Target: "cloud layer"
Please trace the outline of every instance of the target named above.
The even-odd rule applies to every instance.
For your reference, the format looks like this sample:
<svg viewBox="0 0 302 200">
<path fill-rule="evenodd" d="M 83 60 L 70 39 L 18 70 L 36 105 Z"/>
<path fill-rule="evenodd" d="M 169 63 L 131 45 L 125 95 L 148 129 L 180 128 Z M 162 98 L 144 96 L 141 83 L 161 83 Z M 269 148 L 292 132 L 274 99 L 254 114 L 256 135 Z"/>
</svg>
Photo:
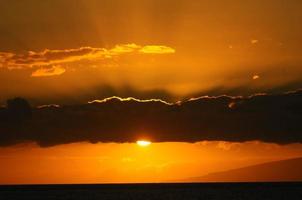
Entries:
<svg viewBox="0 0 302 200">
<path fill-rule="evenodd" d="M 0 52 L 0 67 L 4 67 L 9 69 L 13 69 L 34 68 L 35 70 L 32 74 L 32 76 L 44 76 L 59 75 L 63 73 L 63 69 L 62 65 L 84 61 L 97 61 L 101 60 L 112 59 L 124 55 L 155 54 L 170 54 L 175 53 L 174 49 L 170 47 L 161 45 L 149 45 L 143 46 L 132 43 L 133 44 L 125 44 L 117 45 L 113 48 L 109 49 L 104 48 L 82 47 L 76 49 L 72 49 L 54 50 L 46 49 L 40 52 L 29 51 L 24 54 L 17 54 L 9 52 Z M 60 65 L 60 69 L 59 71 L 58 65 Z"/>
<path fill-rule="evenodd" d="M 32 116 L 21 120 L 19 111 L 6 108 L 2 108 L 0 114 L 0 146 L 11 145 L 28 141 L 35 142 L 43 147 L 75 142 L 88 141 L 92 143 L 101 142 L 134 142 L 139 139 L 146 138 L 156 142 L 169 142 L 173 141 L 184 142 L 194 142 L 206 140 L 234 141 L 239 142 L 257 140 L 282 144 L 302 142 L 302 91 L 276 95 L 256 95 L 248 98 L 224 96 L 214 97 L 202 97 L 172 104 L 159 100 L 139 100 L 131 98 L 123 99 L 114 97 L 81 105 L 65 106 L 51 105 L 33 109 Z"/>
</svg>

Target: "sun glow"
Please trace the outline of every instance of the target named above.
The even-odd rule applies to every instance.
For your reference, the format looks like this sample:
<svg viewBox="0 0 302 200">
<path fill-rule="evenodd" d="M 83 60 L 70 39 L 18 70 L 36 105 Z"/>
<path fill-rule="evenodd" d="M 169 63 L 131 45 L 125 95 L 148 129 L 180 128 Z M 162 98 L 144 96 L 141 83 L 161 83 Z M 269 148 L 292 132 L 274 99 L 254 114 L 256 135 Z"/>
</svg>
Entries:
<svg viewBox="0 0 302 200">
<path fill-rule="evenodd" d="M 135 143 L 137 143 L 137 145 L 144 147 L 148 146 L 152 143 L 149 141 L 143 140 L 139 140 Z"/>
</svg>

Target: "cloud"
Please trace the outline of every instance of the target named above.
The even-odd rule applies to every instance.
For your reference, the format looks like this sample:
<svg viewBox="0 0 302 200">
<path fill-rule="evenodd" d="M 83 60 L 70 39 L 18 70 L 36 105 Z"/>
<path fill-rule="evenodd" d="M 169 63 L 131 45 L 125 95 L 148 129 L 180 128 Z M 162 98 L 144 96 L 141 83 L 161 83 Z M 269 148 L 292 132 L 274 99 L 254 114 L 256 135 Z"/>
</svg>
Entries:
<svg viewBox="0 0 302 200">
<path fill-rule="evenodd" d="M 98 48 L 86 47 L 82 47 L 77 49 L 53 50 L 46 49 L 40 52 L 29 51 L 25 54 L 19 54 L 7 53 L 3 52 L 3 55 L 1 61 L 2 66 L 12 69 L 19 68 L 29 68 L 45 66 L 50 68 L 52 65 L 61 64 L 80 61 L 83 60 L 99 58 L 106 53 L 106 49 Z"/>
<path fill-rule="evenodd" d="M 258 75 L 253 75 L 252 79 L 255 80 L 259 79 L 261 77 Z"/>
<path fill-rule="evenodd" d="M 68 143 L 87 141 L 92 143 L 101 142 L 134 142 L 143 137 L 155 142 L 172 142 L 225 141 L 232 142 L 259 141 L 283 144 L 302 142 L 302 90 L 278 95 L 257 95 L 246 98 L 225 96 L 211 97 L 202 97 L 172 104 L 157 99 L 145 100 L 140 100 L 132 98 L 123 99 L 114 97 L 99 101 L 93 101 L 87 104 L 68 106 L 45 106 L 33 109 L 31 117 L 20 121 L 14 117 L 8 108 L 1 108 L 0 113 L 0 146 L 10 145 L 28 141 L 35 142 L 44 147 Z"/>
<path fill-rule="evenodd" d="M 31 76 L 34 77 L 49 76 L 60 75 L 66 72 L 65 68 L 64 68 L 60 66 L 55 65 L 50 68 L 42 68 L 35 70 L 37 71 L 32 72 Z"/>
<path fill-rule="evenodd" d="M 254 44 L 253 45 L 258 43 L 260 41 L 256 39 L 252 39 L 250 42 L 252 43 L 250 44 Z"/>
<path fill-rule="evenodd" d="M 149 54 L 168 54 L 175 53 L 175 49 L 174 49 L 170 47 L 165 46 L 151 45 L 147 45 L 149 46 L 145 46 L 140 49 L 139 52 Z"/>
<path fill-rule="evenodd" d="M 133 44 L 117 45 L 113 48 L 110 51 L 111 54 L 117 54 L 115 55 L 126 53 L 131 53 L 135 51 L 144 48 L 140 46 L 132 43 Z"/>
<path fill-rule="evenodd" d="M 46 49 L 40 52 L 29 51 L 24 54 L 17 54 L 9 52 L 0 52 L 0 67 L 5 67 L 9 69 L 37 68 L 40 68 L 37 70 L 45 72 L 47 67 L 50 71 L 56 69 L 53 65 L 61 65 L 61 69 L 64 64 L 73 63 L 84 61 L 96 61 L 108 59 L 112 59 L 119 56 L 124 55 L 151 54 L 170 54 L 175 53 L 174 49 L 170 47 L 160 45 L 142 46 L 133 43 L 131 44 L 123 44 L 117 45 L 110 49 L 103 48 L 85 47 L 81 47 L 76 49 L 72 49 L 54 50 Z M 57 73 L 53 74 L 49 73 L 48 75 L 58 75 Z"/>
</svg>

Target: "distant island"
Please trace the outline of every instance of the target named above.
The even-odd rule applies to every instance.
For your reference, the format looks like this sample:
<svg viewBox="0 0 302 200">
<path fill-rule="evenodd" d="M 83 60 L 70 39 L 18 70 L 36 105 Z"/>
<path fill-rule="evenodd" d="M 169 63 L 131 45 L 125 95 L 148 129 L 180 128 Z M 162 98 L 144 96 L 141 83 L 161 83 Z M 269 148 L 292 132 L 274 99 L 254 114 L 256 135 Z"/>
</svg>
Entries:
<svg viewBox="0 0 302 200">
<path fill-rule="evenodd" d="M 271 182 L 298 181 L 302 181 L 302 157 L 292 159 L 277 161 L 260 164 L 231 170 L 208 174 L 208 175 L 181 180 L 180 182 Z"/>
</svg>

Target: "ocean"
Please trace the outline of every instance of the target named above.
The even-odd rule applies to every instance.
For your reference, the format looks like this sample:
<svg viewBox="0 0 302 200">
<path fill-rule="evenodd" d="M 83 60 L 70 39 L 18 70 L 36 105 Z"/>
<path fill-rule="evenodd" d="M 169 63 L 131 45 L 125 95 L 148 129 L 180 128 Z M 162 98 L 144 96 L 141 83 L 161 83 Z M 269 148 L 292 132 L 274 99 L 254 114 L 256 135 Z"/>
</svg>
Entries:
<svg viewBox="0 0 302 200">
<path fill-rule="evenodd" d="M 302 200 L 302 183 L 293 182 L 289 183 L 171 183 L 141 184 L 85 184 L 63 185 L 4 185 L 0 186 L 0 200 L 17 200 L 21 199 L 30 200 L 80 200 L 84 199 L 91 200 L 97 199 L 104 200 L 126 200 L 130 199 L 155 200 L 194 200 L 205 199 L 214 200 L 218 199 L 227 200 L 266 200 L 273 199 L 296 200 Z"/>
</svg>

